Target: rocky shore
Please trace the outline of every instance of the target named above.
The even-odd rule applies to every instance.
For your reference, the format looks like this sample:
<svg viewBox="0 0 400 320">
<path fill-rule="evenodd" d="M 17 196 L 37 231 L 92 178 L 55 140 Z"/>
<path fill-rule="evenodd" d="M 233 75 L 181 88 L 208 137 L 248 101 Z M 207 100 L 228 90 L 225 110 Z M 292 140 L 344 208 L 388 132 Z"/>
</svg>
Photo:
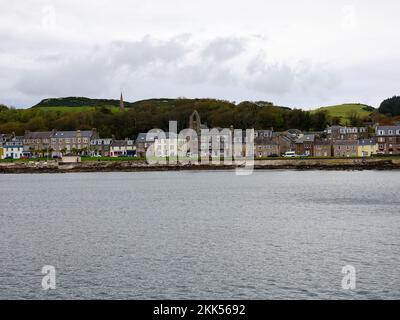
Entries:
<svg viewBox="0 0 400 320">
<path fill-rule="evenodd" d="M 124 172 L 147 171 L 169 171 L 192 170 L 232 170 L 237 166 L 213 165 L 150 165 L 143 161 L 86 161 L 78 163 L 60 163 L 56 161 L 42 162 L 32 162 L 14 162 L 10 163 L 6 162 L 0 163 L 0 173 L 6 174 L 25 173 L 52 173 L 85 172 Z M 400 169 L 400 159 L 370 158 L 362 159 L 287 159 L 255 160 L 254 169 L 259 170 L 283 169 L 298 170 L 391 170 Z"/>
</svg>

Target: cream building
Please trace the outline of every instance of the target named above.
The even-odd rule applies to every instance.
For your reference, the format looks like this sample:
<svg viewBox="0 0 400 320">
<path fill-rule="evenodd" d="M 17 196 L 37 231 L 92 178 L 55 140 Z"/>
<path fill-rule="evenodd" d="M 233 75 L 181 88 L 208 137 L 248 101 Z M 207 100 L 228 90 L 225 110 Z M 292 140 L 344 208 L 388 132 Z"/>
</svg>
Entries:
<svg viewBox="0 0 400 320">
<path fill-rule="evenodd" d="M 379 150 L 378 143 L 373 139 L 363 139 L 358 141 L 358 156 L 361 157 L 369 157 L 373 155 L 378 153 L 378 148 Z"/>
</svg>

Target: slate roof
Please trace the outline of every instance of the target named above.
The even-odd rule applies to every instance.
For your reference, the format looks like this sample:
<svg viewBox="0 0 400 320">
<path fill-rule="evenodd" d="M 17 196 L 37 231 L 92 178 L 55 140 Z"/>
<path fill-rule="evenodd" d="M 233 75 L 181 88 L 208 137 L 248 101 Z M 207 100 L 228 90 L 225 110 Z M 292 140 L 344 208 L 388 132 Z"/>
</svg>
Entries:
<svg viewBox="0 0 400 320">
<path fill-rule="evenodd" d="M 314 144 L 320 146 L 330 146 L 331 144 L 331 142 L 330 141 L 322 140 L 316 140 Z"/>
<path fill-rule="evenodd" d="M 301 137 L 296 140 L 296 143 L 313 142 L 315 141 L 315 134 L 307 134 Z"/>
<path fill-rule="evenodd" d="M 341 145 L 345 146 L 348 145 L 353 146 L 357 146 L 358 144 L 358 140 L 335 140 L 337 141 L 333 142 L 333 145 Z"/>
<path fill-rule="evenodd" d="M 84 131 L 80 131 L 80 135 L 78 135 L 78 132 L 76 131 L 59 131 L 55 132 L 52 136 L 52 138 L 75 138 L 77 137 L 90 138 L 92 135 L 93 134 L 91 130 L 82 130 Z"/>
<path fill-rule="evenodd" d="M 393 135 L 399 135 L 398 133 L 400 130 L 400 126 L 377 126 L 376 129 L 376 133 L 378 133 L 378 131 L 382 131 L 383 130 L 385 132 L 384 135 L 389 135 L 389 132 L 387 131 L 391 130 L 393 131 Z"/>
<path fill-rule="evenodd" d="M 358 139 L 358 144 L 363 146 L 368 145 L 374 145 L 376 144 L 376 140 L 374 139 L 360 139 L 359 141 Z"/>
<path fill-rule="evenodd" d="M 269 138 L 262 137 L 258 137 L 254 139 L 254 143 L 257 145 L 277 145 L 279 144 L 275 141 Z"/>
<path fill-rule="evenodd" d="M 111 142 L 111 146 L 113 147 L 120 146 L 129 146 L 133 145 L 133 141 L 131 140 L 130 139 L 131 143 L 130 144 L 128 140 L 114 140 Z"/>
<path fill-rule="evenodd" d="M 178 135 L 176 133 L 172 132 L 164 132 L 156 133 L 158 132 L 153 132 L 151 133 L 139 133 L 136 140 L 137 144 L 139 142 L 154 142 L 155 139 L 159 139 L 162 135 L 162 138 L 171 139 L 177 139 L 178 137 Z"/>
<path fill-rule="evenodd" d="M 154 142 L 159 133 L 139 133 L 136 140 L 137 144 L 139 142 Z"/>
</svg>

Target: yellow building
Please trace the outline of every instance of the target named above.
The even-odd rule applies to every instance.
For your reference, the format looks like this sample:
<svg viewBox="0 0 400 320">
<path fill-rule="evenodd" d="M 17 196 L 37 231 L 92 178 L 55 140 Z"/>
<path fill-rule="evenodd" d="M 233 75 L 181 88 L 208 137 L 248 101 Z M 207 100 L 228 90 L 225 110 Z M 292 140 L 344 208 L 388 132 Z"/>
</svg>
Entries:
<svg viewBox="0 0 400 320">
<path fill-rule="evenodd" d="M 4 151 L 3 153 L 3 149 L 4 148 L 0 147 L 0 159 L 3 159 L 3 155 Z"/>
<path fill-rule="evenodd" d="M 375 154 L 377 154 L 378 150 L 378 146 L 377 142 L 373 139 L 363 139 L 358 141 L 358 145 L 357 152 L 358 157 L 369 157 Z"/>
</svg>

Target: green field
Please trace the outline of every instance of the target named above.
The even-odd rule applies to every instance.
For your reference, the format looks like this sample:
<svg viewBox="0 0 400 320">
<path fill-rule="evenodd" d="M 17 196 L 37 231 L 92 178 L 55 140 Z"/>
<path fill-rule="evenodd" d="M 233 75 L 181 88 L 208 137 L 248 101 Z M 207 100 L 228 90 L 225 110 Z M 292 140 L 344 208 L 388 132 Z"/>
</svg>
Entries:
<svg viewBox="0 0 400 320">
<path fill-rule="evenodd" d="M 338 117 L 342 118 L 342 124 L 348 124 L 348 120 L 351 114 L 355 113 L 362 118 L 367 117 L 378 110 L 370 106 L 362 104 L 341 104 L 343 105 L 329 106 L 325 107 L 321 107 L 312 111 L 312 112 L 323 111 L 327 111 L 331 117 Z"/>
</svg>

